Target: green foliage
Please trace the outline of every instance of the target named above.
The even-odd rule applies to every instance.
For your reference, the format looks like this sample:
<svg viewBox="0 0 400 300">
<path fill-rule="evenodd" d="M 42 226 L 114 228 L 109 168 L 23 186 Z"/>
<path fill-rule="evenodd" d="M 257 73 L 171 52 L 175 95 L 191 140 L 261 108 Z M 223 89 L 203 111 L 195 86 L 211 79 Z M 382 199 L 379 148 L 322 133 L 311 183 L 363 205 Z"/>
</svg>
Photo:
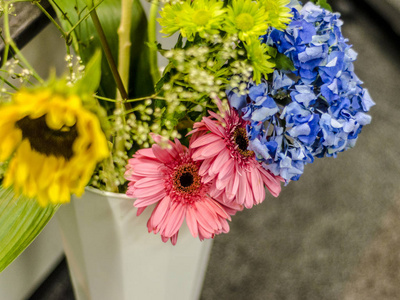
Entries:
<svg viewBox="0 0 400 300">
<path fill-rule="evenodd" d="M 44 208 L 40 206 L 35 199 L 30 199 L 24 196 L 16 196 L 14 193 L 12 188 L 5 189 L 0 186 L 0 273 L 23 252 L 42 230 L 57 210 L 59 206 L 50 205 Z"/>
<path fill-rule="evenodd" d="M 268 49 L 268 53 L 272 58 L 272 60 L 275 64 L 277 69 L 287 70 L 294 71 L 295 69 L 294 65 L 291 59 L 289 58 L 285 55 L 281 53 L 278 53 L 277 49 L 272 47 L 269 47 Z"/>
<path fill-rule="evenodd" d="M 121 1 L 111 0 L 105 0 L 102 2 L 91 0 L 50 0 L 65 30 L 70 31 L 74 26 L 80 22 L 71 33 L 71 42 L 75 50 L 81 57 L 86 65 L 101 46 L 100 40 L 97 34 L 93 23 L 90 17 L 88 17 L 89 11 L 86 2 L 93 2 L 95 7 L 112 52 L 116 64 L 118 60 L 118 29 L 120 22 Z M 141 97 L 153 93 L 153 85 L 150 68 L 148 49 L 146 44 L 147 20 L 144 12 L 139 0 L 134 2 L 132 10 L 132 19 L 131 36 L 132 40 L 131 55 L 130 78 L 130 91 L 128 92 L 129 98 Z M 99 94 L 108 98 L 115 98 L 116 89 L 116 85 L 105 57 L 103 55 L 101 68 L 102 72 Z"/>
<path fill-rule="evenodd" d="M 327 0 L 312 0 L 310 1 L 320 6 L 325 9 L 330 10 L 328 11 L 332 11 L 332 7 L 328 4 Z"/>
<path fill-rule="evenodd" d="M 75 83 L 74 87 L 77 91 L 77 94 L 86 94 L 84 93 L 93 94 L 99 88 L 101 77 L 101 51 L 98 49 L 90 60 L 85 67 L 85 72 L 82 78 Z"/>
</svg>

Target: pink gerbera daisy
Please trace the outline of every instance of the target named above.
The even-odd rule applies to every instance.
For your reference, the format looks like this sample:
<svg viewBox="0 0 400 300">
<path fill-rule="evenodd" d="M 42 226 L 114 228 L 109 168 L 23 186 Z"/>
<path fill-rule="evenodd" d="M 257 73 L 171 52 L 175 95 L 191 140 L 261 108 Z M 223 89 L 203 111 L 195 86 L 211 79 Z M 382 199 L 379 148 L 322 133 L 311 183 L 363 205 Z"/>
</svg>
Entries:
<svg viewBox="0 0 400 300">
<path fill-rule="evenodd" d="M 281 189 L 280 182 L 280 177 L 275 176 L 265 169 L 257 162 L 253 151 L 248 150 L 249 142 L 245 125 L 245 121 L 241 119 L 236 111 L 232 107 L 229 111 L 225 111 L 220 107 L 221 112 L 223 116 L 210 112 L 211 117 L 203 117 L 202 121 L 195 124 L 194 136 L 190 148 L 194 149 L 193 158 L 196 161 L 203 161 L 199 171 L 200 176 L 204 176 L 206 182 L 215 180 L 214 189 L 219 190 L 219 197 L 225 203 L 230 203 L 235 202 L 248 208 L 263 201 L 265 197 L 265 185 L 274 197 L 279 195 Z"/>
<path fill-rule="evenodd" d="M 159 233 L 165 243 L 169 238 L 175 246 L 180 228 L 185 218 L 191 234 L 195 237 L 199 236 L 199 240 L 213 238 L 215 234 L 226 233 L 230 230 L 227 220 L 231 220 L 230 215 L 234 214 L 239 207 L 228 207 L 217 202 L 210 193 L 212 184 L 203 182 L 202 178 L 199 174 L 200 163 L 192 160 L 190 151 L 177 140 L 173 143 L 169 140 L 167 147 L 161 147 L 161 137 L 157 135 L 151 135 L 156 143 L 150 148 L 139 150 L 129 161 L 125 175 L 126 179 L 129 180 L 127 195 L 136 199 L 133 205 L 138 208 L 137 216 L 141 214 L 145 208 L 153 204 L 157 203 L 147 224 L 149 232 Z"/>
</svg>

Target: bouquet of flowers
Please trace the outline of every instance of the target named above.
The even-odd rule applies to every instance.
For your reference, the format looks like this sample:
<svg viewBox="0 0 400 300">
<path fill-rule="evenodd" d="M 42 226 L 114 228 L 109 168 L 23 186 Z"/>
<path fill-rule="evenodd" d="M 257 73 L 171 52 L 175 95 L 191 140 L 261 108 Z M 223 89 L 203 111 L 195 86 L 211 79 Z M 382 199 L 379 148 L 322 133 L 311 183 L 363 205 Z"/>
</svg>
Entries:
<svg viewBox="0 0 400 300">
<path fill-rule="evenodd" d="M 59 19 L 54 20 L 38 1 L 0 1 L 0 12 L 4 21 L 2 33 L 5 49 L 1 64 L 0 146 L 1 175 L 0 228 L 10 228 L 23 218 L 25 223 L 11 237 L 9 231 L 1 230 L 0 244 L 8 245 L 0 269 L 4 269 L 37 235 L 60 205 L 69 202 L 71 194 L 82 195 L 87 184 L 105 191 L 124 193 L 131 197 L 139 215 L 146 209 L 153 210 L 147 224 L 148 231 L 160 234 L 162 240 L 176 245 L 180 226 L 186 222 L 193 237 L 204 240 L 229 231 L 228 221 L 239 211 L 261 203 L 270 194 L 277 198 L 282 186 L 300 178 L 306 164 L 324 156 L 333 156 L 354 146 L 363 126 L 372 122 L 367 113 L 374 103 L 354 71 L 353 63 L 358 56 L 341 32 L 342 21 L 324 0 L 302 4 L 296 0 L 176 0 L 152 4 L 148 23 L 139 2 L 131 0 L 49 0 Z M 9 23 L 15 2 L 32 2 L 44 12 L 63 37 L 67 51 L 67 74 L 61 78 L 52 77 L 46 82 L 35 72 L 11 38 Z M 178 36 L 174 48 L 165 50 L 156 40 L 155 24 L 159 22 L 162 34 Z M 158 52 L 170 61 L 161 75 L 157 64 Z M 18 86 L 12 82 L 13 77 L 22 83 Z"/>
</svg>

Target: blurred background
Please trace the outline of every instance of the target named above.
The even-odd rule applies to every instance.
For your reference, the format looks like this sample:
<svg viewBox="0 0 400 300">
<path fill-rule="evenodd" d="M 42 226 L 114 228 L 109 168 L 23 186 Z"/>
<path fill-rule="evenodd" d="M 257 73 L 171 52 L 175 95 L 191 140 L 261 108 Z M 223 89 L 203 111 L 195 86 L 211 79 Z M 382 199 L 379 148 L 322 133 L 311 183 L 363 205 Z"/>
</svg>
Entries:
<svg viewBox="0 0 400 300">
<path fill-rule="evenodd" d="M 376 103 L 370 113 L 373 117 L 372 124 L 364 128 L 354 149 L 339 154 L 337 158 L 320 159 L 305 168 L 305 173 L 298 182 L 292 182 L 283 189 L 279 198 L 268 197 L 263 204 L 238 214 L 234 217 L 229 234 L 219 236 L 215 239 L 201 295 L 201 300 L 218 299 L 270 299 L 274 300 L 353 299 L 400 299 L 400 135 L 397 128 L 400 124 L 400 51 L 397 45 L 400 40 L 400 0 L 330 0 L 334 10 L 340 12 L 344 21 L 343 34 L 358 53 L 355 70 Z M 13 265 L 0 275 L 0 300 L 22 299 L 51 299 L 74 300 L 67 267 L 56 225 L 52 221 L 42 234 Z M 53 43 L 58 34 L 48 27 L 23 50 L 34 59 L 45 69 L 58 58 L 52 56 L 56 51 L 51 47 L 42 47 Z M 21 272 L 40 274 L 32 279 L 25 273 L 29 288 L 15 296 L 8 296 L 7 290 L 12 282 L 21 279 Z"/>
</svg>

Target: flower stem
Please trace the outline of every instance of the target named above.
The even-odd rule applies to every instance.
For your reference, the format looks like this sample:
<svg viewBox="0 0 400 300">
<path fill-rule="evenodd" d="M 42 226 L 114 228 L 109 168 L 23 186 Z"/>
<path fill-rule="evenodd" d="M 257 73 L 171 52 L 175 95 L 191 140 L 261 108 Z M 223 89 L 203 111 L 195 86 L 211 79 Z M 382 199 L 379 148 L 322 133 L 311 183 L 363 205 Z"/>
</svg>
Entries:
<svg viewBox="0 0 400 300">
<path fill-rule="evenodd" d="M 156 84 L 160 78 L 160 74 L 158 66 L 157 56 L 156 43 L 157 42 L 156 38 L 156 34 L 157 30 L 156 29 L 157 24 L 156 19 L 158 12 L 159 4 L 159 0 L 153 0 L 151 6 L 149 15 L 148 32 L 148 36 L 149 44 L 151 45 L 149 49 L 150 63 L 150 67 L 151 75 L 153 79 L 153 83 Z"/>
<path fill-rule="evenodd" d="M 124 86 L 119 73 L 111 52 L 109 45 L 106 39 L 106 37 L 95 9 L 93 9 L 90 14 L 101 42 L 103 50 L 115 81 L 118 89 L 121 95 L 122 99 L 127 99 L 128 97 L 127 93 Z"/>
<path fill-rule="evenodd" d="M 9 19 L 8 15 L 9 13 L 8 9 L 10 4 L 6 4 L 4 7 L 4 14 L 3 12 L 4 21 L 5 44 L 6 45 L 5 52 L 8 52 L 7 44 L 15 53 L 15 54 L 18 58 L 31 73 L 34 78 L 39 82 L 42 83 L 43 81 L 42 79 L 27 61 L 18 48 L 11 37 L 10 29 L 9 24 Z M 4 59 L 3 63 L 9 58 L 5 56 L 4 55 Z"/>
<path fill-rule="evenodd" d="M 62 35 L 67 42 L 67 35 L 61 27 L 47 11 L 39 2 L 38 2 L 33 3 L 42 11 L 42 13 L 46 15 L 46 16 L 51 22 L 58 30 Z"/>
<path fill-rule="evenodd" d="M 118 70 L 121 77 L 122 82 L 127 91 L 129 88 L 129 79 L 130 61 L 131 39 L 131 18 L 132 12 L 133 0 L 122 0 L 121 7 L 121 20 L 120 25 L 118 29 L 119 42 L 118 65 Z M 126 101 L 127 97 L 121 97 Z"/>
</svg>

